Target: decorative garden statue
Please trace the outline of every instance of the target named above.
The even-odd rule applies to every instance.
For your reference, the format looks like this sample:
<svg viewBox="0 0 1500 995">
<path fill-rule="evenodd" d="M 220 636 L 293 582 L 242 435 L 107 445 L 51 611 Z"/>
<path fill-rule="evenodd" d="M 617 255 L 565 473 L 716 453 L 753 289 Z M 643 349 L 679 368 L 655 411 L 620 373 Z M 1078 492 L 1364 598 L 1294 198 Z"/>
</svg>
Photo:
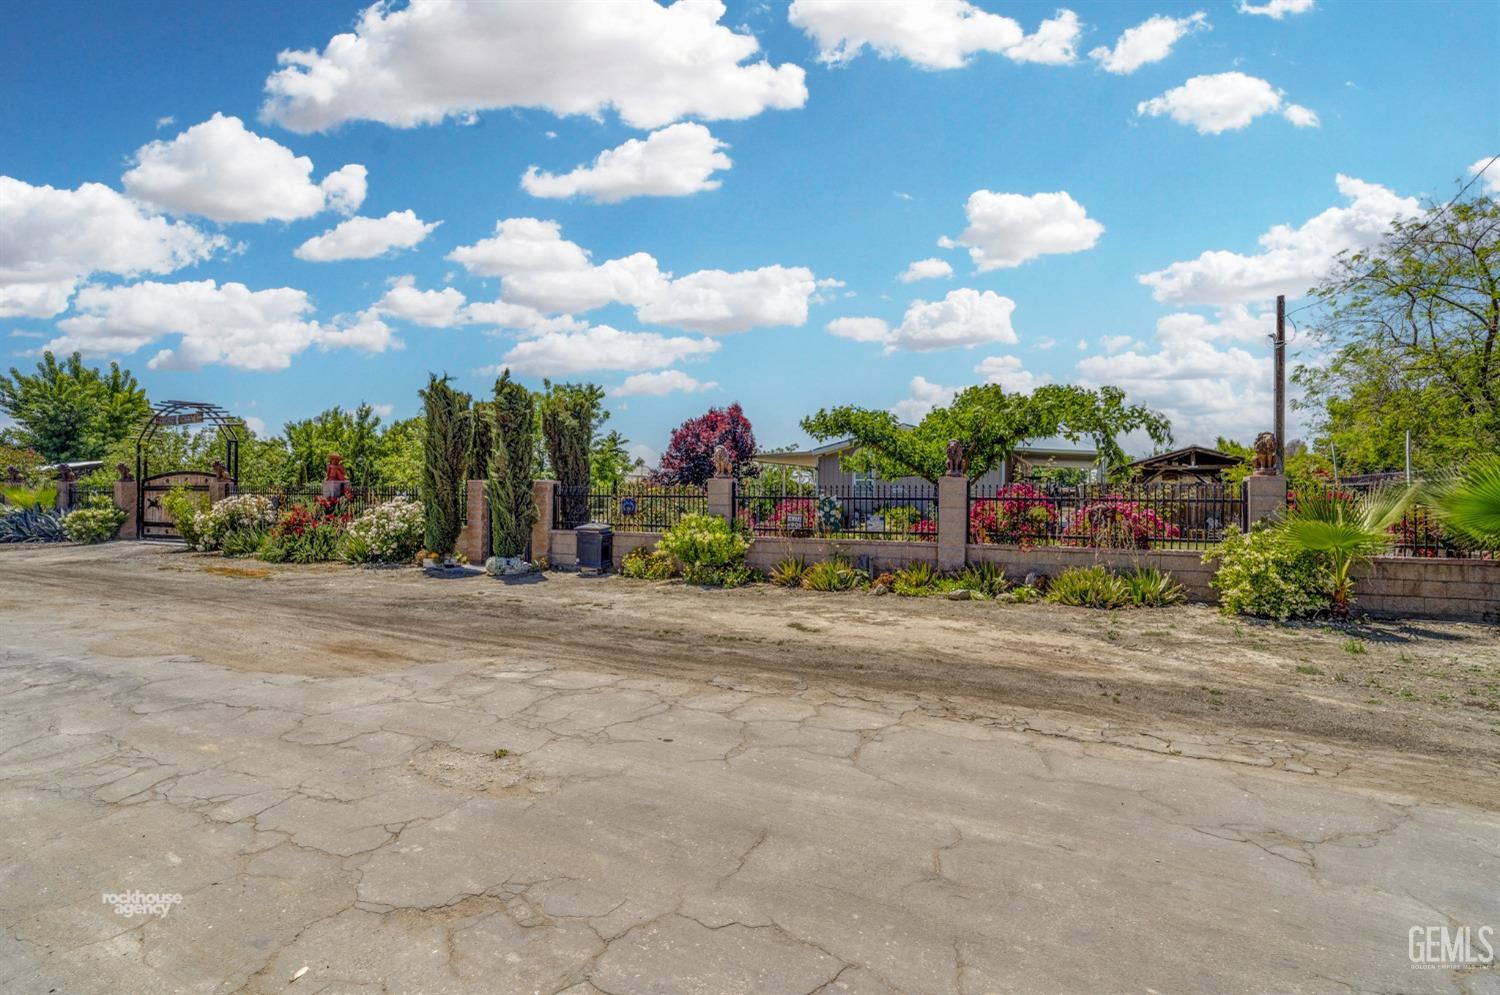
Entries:
<svg viewBox="0 0 1500 995">
<path fill-rule="evenodd" d="M 1277 445 L 1275 435 L 1270 432 L 1261 432 L 1256 438 L 1254 444 L 1254 475 L 1264 476 L 1273 475 L 1275 471 Z"/>
<path fill-rule="evenodd" d="M 328 457 L 327 471 L 322 489 L 323 497 L 329 500 L 338 500 L 350 495 L 352 490 L 347 473 L 343 465 L 341 456 L 336 453 L 330 453 Z"/>
<path fill-rule="evenodd" d="M 214 460 L 211 464 L 211 469 L 214 474 L 216 480 L 223 481 L 229 479 L 228 468 L 222 461 Z"/>
<path fill-rule="evenodd" d="M 73 482 L 77 480 L 77 475 L 75 470 L 67 463 L 60 463 L 57 468 L 57 479 L 61 482 Z"/>
<path fill-rule="evenodd" d="M 947 443 L 946 452 L 947 461 L 946 476 L 965 476 L 967 468 L 967 462 L 962 445 L 958 439 L 952 439 Z"/>
<path fill-rule="evenodd" d="M 727 449 L 722 443 L 714 448 L 713 457 L 714 476 L 718 478 L 731 478 L 734 473 L 734 463 Z"/>
<path fill-rule="evenodd" d="M 120 482 L 130 482 L 134 479 L 129 467 L 126 463 L 120 462 L 116 467 Z"/>
</svg>

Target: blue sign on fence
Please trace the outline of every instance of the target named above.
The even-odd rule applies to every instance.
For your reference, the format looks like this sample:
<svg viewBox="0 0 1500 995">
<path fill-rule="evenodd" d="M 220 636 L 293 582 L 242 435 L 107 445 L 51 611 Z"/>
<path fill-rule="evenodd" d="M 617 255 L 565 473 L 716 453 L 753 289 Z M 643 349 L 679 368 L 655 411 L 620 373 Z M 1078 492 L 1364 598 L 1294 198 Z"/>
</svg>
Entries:
<svg viewBox="0 0 1500 995">
<path fill-rule="evenodd" d="M 630 516 L 635 514 L 637 509 L 636 500 L 630 497 L 620 498 L 620 513 L 624 516 Z"/>
</svg>

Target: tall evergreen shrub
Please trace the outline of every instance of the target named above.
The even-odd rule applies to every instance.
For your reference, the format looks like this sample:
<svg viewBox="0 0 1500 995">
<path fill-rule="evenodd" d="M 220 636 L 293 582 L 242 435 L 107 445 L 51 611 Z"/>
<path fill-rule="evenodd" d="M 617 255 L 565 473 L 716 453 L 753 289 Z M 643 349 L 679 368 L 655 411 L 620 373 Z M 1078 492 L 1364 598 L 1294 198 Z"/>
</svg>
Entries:
<svg viewBox="0 0 1500 995">
<path fill-rule="evenodd" d="M 424 470 L 421 490 L 425 516 L 424 545 L 429 552 L 443 556 L 454 551 L 462 526 L 463 488 L 473 436 L 473 415 L 468 394 L 452 389 L 449 376 L 430 375 L 429 386 L 420 392 L 424 405 L 425 424 L 424 447 Z"/>
<path fill-rule="evenodd" d="M 491 552 L 498 557 L 518 557 L 524 555 L 531 528 L 538 516 L 532 492 L 535 424 L 535 406 L 530 390 L 511 379 L 507 369 L 495 383 L 493 404 L 487 405 L 493 442 L 487 484 L 491 521 Z"/>
</svg>

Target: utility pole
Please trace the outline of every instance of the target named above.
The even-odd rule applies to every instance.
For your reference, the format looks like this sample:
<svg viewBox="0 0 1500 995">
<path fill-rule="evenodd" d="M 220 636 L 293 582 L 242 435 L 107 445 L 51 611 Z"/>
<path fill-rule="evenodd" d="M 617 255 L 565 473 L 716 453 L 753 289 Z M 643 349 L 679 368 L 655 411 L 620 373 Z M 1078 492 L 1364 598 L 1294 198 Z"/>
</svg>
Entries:
<svg viewBox="0 0 1500 995">
<path fill-rule="evenodd" d="M 1285 379 L 1285 322 L 1286 318 L 1285 295 L 1276 295 L 1276 328 L 1274 342 L 1274 371 L 1275 393 L 1274 433 L 1276 446 L 1275 457 L 1275 471 L 1277 475 L 1285 475 L 1285 408 L 1286 402 Z"/>
</svg>

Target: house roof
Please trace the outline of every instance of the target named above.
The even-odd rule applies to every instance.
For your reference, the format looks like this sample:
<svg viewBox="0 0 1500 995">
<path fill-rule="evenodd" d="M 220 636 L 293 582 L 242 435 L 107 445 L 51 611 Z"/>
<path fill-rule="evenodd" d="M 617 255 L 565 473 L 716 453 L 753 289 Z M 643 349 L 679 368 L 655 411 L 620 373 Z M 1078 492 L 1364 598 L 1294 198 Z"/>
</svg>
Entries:
<svg viewBox="0 0 1500 995">
<path fill-rule="evenodd" d="M 1241 458 L 1207 447 L 1193 445 L 1165 453 L 1155 455 L 1134 461 L 1127 466 L 1128 469 L 1152 469 L 1205 467 L 1209 468 L 1235 466 L 1241 462 Z"/>
</svg>

